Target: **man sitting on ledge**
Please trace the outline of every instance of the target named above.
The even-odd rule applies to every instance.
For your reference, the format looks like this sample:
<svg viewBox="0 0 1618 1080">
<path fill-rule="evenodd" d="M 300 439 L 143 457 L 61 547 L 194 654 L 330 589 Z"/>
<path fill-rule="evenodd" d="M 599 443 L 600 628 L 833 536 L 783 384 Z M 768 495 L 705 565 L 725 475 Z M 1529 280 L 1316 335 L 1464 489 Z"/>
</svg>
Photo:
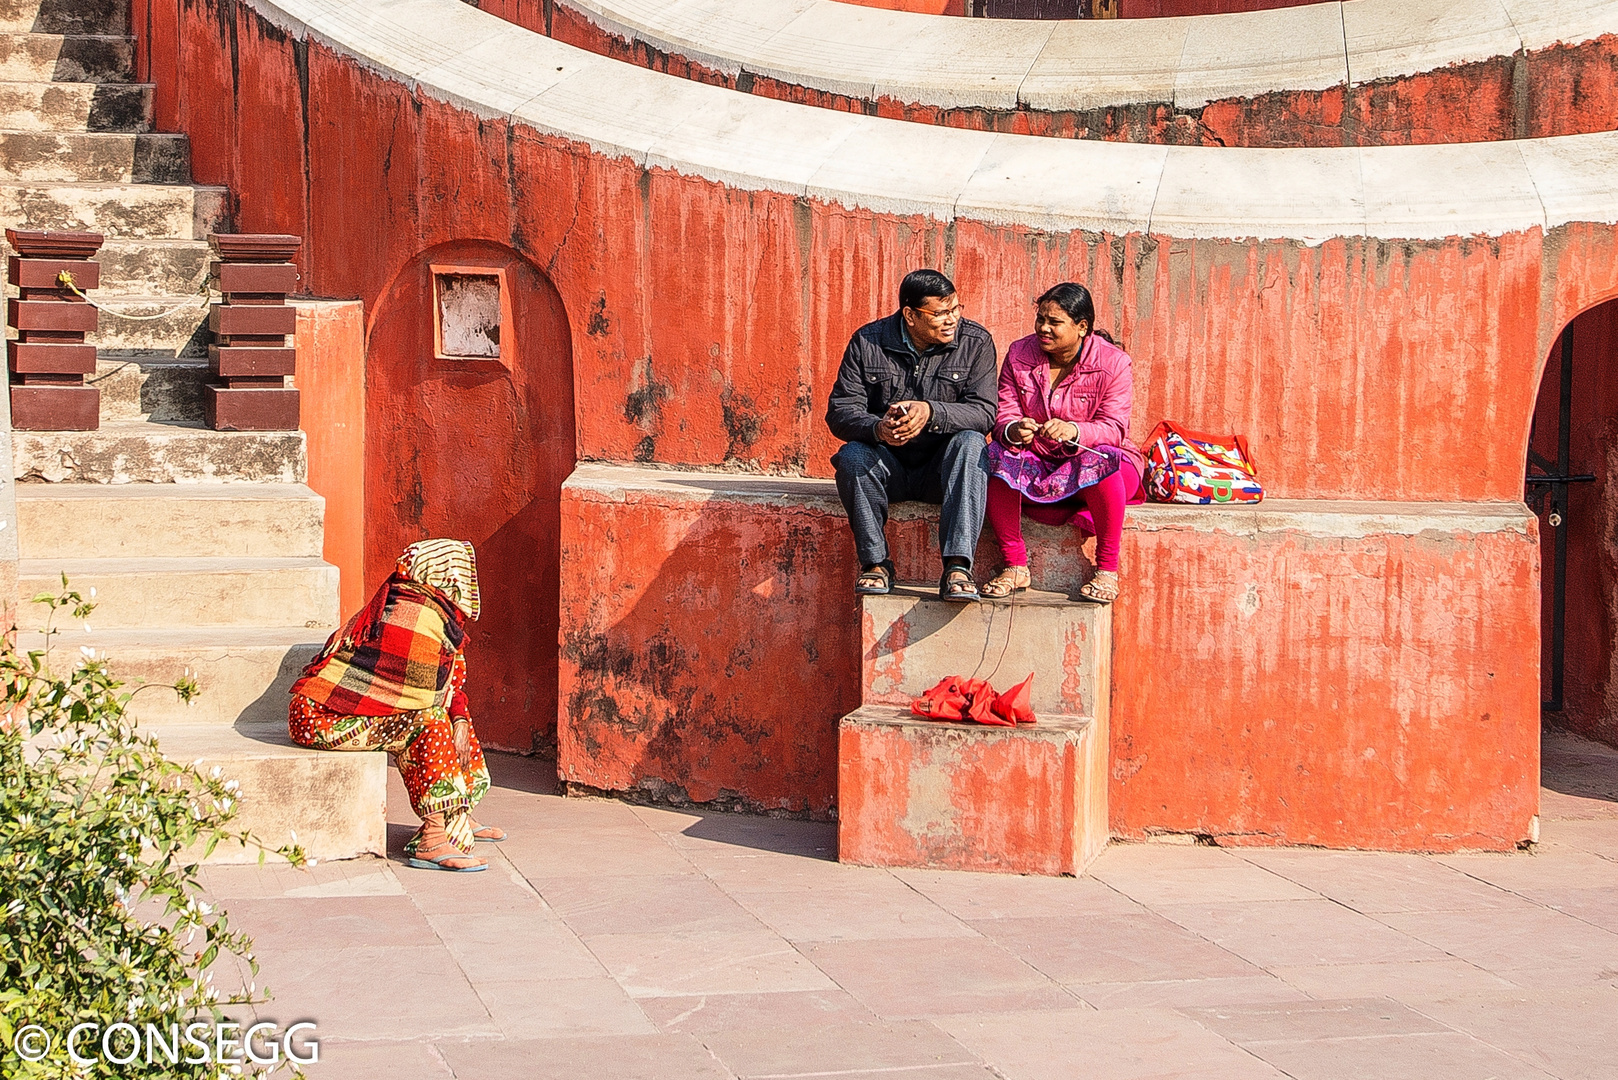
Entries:
<svg viewBox="0 0 1618 1080">
<path fill-rule="evenodd" d="M 989 474 L 985 436 L 993 424 L 996 407 L 996 350 L 986 328 L 965 318 L 953 282 L 933 269 L 909 272 L 900 285 L 898 312 L 861 327 L 848 343 L 829 402 L 827 420 L 831 433 L 846 443 L 832 458 L 838 490 L 849 519 L 861 568 L 855 590 L 858 594 L 885 594 L 892 590 L 894 572 L 884 533 L 890 501 L 916 499 L 941 505 L 940 538 L 943 566 L 938 595 L 945 600 L 974 601 L 980 597 L 970 570 L 983 523 Z"/>
</svg>

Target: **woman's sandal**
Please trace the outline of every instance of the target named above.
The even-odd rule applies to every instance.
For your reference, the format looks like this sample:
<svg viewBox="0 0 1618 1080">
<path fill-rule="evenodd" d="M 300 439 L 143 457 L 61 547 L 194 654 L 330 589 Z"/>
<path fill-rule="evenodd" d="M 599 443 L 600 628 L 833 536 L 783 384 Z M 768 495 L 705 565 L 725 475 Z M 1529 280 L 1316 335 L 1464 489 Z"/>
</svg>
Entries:
<svg viewBox="0 0 1618 1080">
<path fill-rule="evenodd" d="M 1031 575 L 1027 566 L 1007 566 L 1004 570 L 982 586 L 979 592 L 983 598 L 996 599 L 1007 597 L 1014 593 L 1025 591 L 1031 586 Z"/>
<path fill-rule="evenodd" d="M 473 822 L 473 836 L 475 841 L 487 843 L 499 843 L 506 840 L 507 836 L 505 831 L 497 827 L 482 825 Z"/>
<path fill-rule="evenodd" d="M 860 571 L 854 590 L 857 595 L 886 595 L 892 593 L 893 581 L 893 565 L 886 561 Z"/>
<path fill-rule="evenodd" d="M 981 598 L 975 582 L 966 568 L 958 566 L 952 566 L 945 569 L 940 579 L 939 590 L 940 599 L 957 602 L 976 602 Z"/>
<path fill-rule="evenodd" d="M 447 841 L 428 851 L 439 851 L 443 854 L 434 855 L 421 851 L 409 852 L 407 856 L 407 865 L 418 869 L 439 870 L 451 872 L 477 872 L 487 869 L 488 863 L 467 854 L 452 843 Z M 455 861 L 468 862 L 474 864 L 465 866 L 452 866 L 447 864 Z"/>
<path fill-rule="evenodd" d="M 1111 604 L 1119 594 L 1119 579 L 1116 571 L 1097 571 L 1092 578 L 1078 590 L 1079 599 L 1099 604 Z"/>
</svg>

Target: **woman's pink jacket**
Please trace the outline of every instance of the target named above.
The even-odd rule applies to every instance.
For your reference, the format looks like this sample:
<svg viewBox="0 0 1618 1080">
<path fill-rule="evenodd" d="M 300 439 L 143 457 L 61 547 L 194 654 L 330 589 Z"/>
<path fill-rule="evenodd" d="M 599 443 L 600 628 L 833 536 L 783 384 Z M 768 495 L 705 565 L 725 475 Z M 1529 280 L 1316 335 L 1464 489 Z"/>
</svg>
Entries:
<svg viewBox="0 0 1618 1080">
<path fill-rule="evenodd" d="M 1128 438 L 1133 389 L 1132 360 L 1125 351 L 1093 333 L 1086 336 L 1074 369 L 1054 391 L 1049 385 L 1049 363 L 1034 334 L 1015 341 L 1009 348 L 999 375 L 997 418 L 993 436 L 1004 445 L 1007 426 L 1026 416 L 1040 422 L 1055 418 L 1075 423 L 1079 430 L 1078 441 L 1087 447 L 1117 447 L 1134 466 L 1137 476 L 1144 475 L 1144 457 Z M 1043 459 L 1055 461 L 1075 454 L 1060 443 L 1037 436 L 1031 449 Z"/>
</svg>

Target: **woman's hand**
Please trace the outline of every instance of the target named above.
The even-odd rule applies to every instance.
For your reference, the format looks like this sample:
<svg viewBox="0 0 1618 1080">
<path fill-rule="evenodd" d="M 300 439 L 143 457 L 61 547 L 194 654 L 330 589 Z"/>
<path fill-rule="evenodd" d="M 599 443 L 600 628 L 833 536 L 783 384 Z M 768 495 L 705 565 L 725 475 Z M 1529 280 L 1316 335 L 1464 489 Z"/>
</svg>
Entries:
<svg viewBox="0 0 1618 1080">
<path fill-rule="evenodd" d="M 1077 425 L 1067 421 L 1052 418 L 1039 426 L 1038 433 L 1048 439 L 1058 442 L 1072 442 L 1078 439 L 1079 429 Z"/>
<path fill-rule="evenodd" d="M 470 767 L 471 759 L 471 742 L 472 726 L 470 720 L 458 719 L 452 724 L 452 735 L 459 765 L 463 771 Z"/>
<path fill-rule="evenodd" d="M 1030 444 L 1040 429 L 1040 425 L 1031 418 L 1024 417 L 1006 426 L 1005 438 L 1008 444 L 1014 447 L 1020 447 Z"/>
</svg>

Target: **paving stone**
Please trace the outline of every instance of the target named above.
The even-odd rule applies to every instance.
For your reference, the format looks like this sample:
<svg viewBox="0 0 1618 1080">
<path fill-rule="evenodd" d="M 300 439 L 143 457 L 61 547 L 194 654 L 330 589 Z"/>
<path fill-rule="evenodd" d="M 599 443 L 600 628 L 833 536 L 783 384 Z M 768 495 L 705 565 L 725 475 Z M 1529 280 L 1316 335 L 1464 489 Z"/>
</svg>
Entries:
<svg viewBox="0 0 1618 1080">
<path fill-rule="evenodd" d="M 772 1027 L 719 1031 L 700 1036 L 703 1043 L 725 1065 L 740 1077 L 775 1077 L 842 1074 L 857 1070 L 906 1072 L 926 1066 L 975 1063 L 974 1056 L 932 1024 L 923 1021 L 873 1022 L 843 1022 L 803 1027 Z"/>
<path fill-rule="evenodd" d="M 832 989 L 832 981 L 782 938 L 765 931 L 745 932 L 701 931 L 652 934 L 595 935 L 584 938 L 584 943 L 632 997 L 724 993 Z"/>
<path fill-rule="evenodd" d="M 531 882 L 540 883 L 552 878 L 588 875 L 644 877 L 696 873 L 691 864 L 655 834 L 635 823 L 627 826 L 577 828 L 561 833 L 547 831 L 514 833 L 501 846 L 502 852 Z"/>
<path fill-rule="evenodd" d="M 751 892 L 739 895 L 738 902 L 772 930 L 793 942 L 856 940 L 865 939 L 978 937 L 974 930 L 896 878 L 879 879 L 811 891 Z"/>
<path fill-rule="evenodd" d="M 1247 1049 L 1295 1080 L 1549 1080 L 1551 1075 L 1464 1034 L 1451 1033 L 1385 1037 L 1336 1039 L 1313 1042 L 1274 1042 L 1255 1045 Z"/>
<path fill-rule="evenodd" d="M 1140 914 L 1141 905 L 1092 877 L 1055 877 L 896 868 L 890 872 L 948 912 L 964 920 L 1015 918 L 1058 918 L 1105 914 Z"/>
<path fill-rule="evenodd" d="M 323 1036 L 351 1040 L 410 1040 L 447 1036 L 496 1035 L 500 1032 L 463 973 L 445 948 L 429 935 L 430 944 L 416 945 L 396 941 L 390 945 L 265 951 L 257 955 L 262 967 L 257 983 L 274 993 L 272 1005 L 259 1008 L 261 1015 L 274 1016 L 283 1011 L 317 1022 Z"/>
<path fill-rule="evenodd" d="M 1316 998 L 1385 997 L 1408 1004 L 1469 993 L 1506 991 L 1515 987 L 1510 981 L 1464 960 L 1446 958 L 1421 961 L 1307 966 L 1277 966 L 1270 969 L 1273 976 Z"/>
<path fill-rule="evenodd" d="M 821 943 L 803 946 L 804 954 L 833 980 L 879 1015 L 888 1018 L 914 1018 L 995 1009 L 1070 1009 L 1078 1000 L 1002 947 L 982 939 L 910 939 L 902 940 Z"/>
<path fill-rule="evenodd" d="M 1477 880 L 1430 857 L 1392 853 L 1336 852 L 1296 849 L 1268 849 L 1244 853 L 1245 860 L 1363 914 L 1400 911 L 1470 910 L 1512 906 L 1516 900 L 1511 894 L 1495 886 Z"/>
<path fill-rule="evenodd" d="M 1165 1009 L 1123 1009 L 1102 1011 L 1076 1010 L 974 1014 L 938 1018 L 933 1022 L 1012 1080 L 1143 1080 L 1283 1080 L 1283 1074 L 1185 1016 Z"/>
<path fill-rule="evenodd" d="M 768 993 L 646 997 L 637 999 L 640 1009 L 665 1031 L 681 1031 L 700 1035 L 710 1032 L 767 1028 L 793 1028 L 857 1022 L 876 1022 L 876 1015 L 842 989 L 812 991 L 785 991 Z"/>
<path fill-rule="evenodd" d="M 1593 888 L 1589 889 L 1547 889 L 1534 891 L 1534 898 L 1550 909 L 1564 913 L 1612 933 L 1618 933 L 1618 891 L 1611 888 Z"/>
<path fill-rule="evenodd" d="M 410 898 L 401 894 L 310 898 L 232 899 L 228 906 L 232 926 L 250 933 L 260 950 L 291 951 L 309 949 L 326 949 L 334 952 L 355 947 L 386 947 L 401 943 L 419 943 L 429 941 L 435 931 Z"/>
<path fill-rule="evenodd" d="M 1237 904 L 1177 905 L 1157 909 L 1167 918 L 1259 966 L 1289 965 L 1300 966 L 1329 963 L 1368 963 L 1381 961 L 1439 958 L 1438 951 L 1379 922 L 1324 899 Z"/>
<path fill-rule="evenodd" d="M 539 992 L 538 984 L 557 979 L 586 979 L 605 978 L 607 973 L 574 932 L 551 913 L 538 910 L 440 914 L 427 916 L 428 924 L 479 989 L 485 981 L 529 980 Z"/>
<path fill-rule="evenodd" d="M 435 1046 L 429 1042 L 397 1042 L 393 1041 L 361 1042 L 338 1040 L 322 1037 L 320 1041 L 319 1062 L 306 1068 L 306 1075 L 320 1076 L 322 1080 L 383 1080 L 395 1077 L 416 1080 L 453 1080 L 453 1074 Z"/>
<path fill-rule="evenodd" d="M 1521 907 L 1483 917 L 1478 913 L 1455 912 L 1387 914 L 1379 917 L 1389 925 L 1526 988 L 1575 988 L 1618 979 L 1618 936 L 1571 916 L 1523 901 Z"/>
<path fill-rule="evenodd" d="M 658 1030 L 615 980 L 607 977 L 550 979 L 532 976 L 508 979 L 483 979 L 474 968 L 469 970 L 478 996 L 506 1039 L 565 1038 L 600 1035 L 634 1035 L 655 1034 Z"/>
<path fill-rule="evenodd" d="M 1315 895 L 1306 889 L 1224 850 L 1209 847 L 1156 844 L 1127 844 L 1111 846 L 1092 866 L 1089 874 L 1121 893 L 1149 907 L 1171 904 L 1307 899 Z"/>
<path fill-rule="evenodd" d="M 837 827 L 835 823 L 754 817 L 736 814 L 714 814 L 701 815 L 680 829 L 657 829 L 675 849 L 691 851 L 740 848 L 755 851 L 822 859 L 835 859 L 837 852 Z"/>
<path fill-rule="evenodd" d="M 1242 958 L 1156 914 L 1140 913 L 1049 919 L 1004 919 L 973 924 L 978 930 L 1049 977 L 1063 984 L 1135 982 L 1154 982 L 1179 979 L 1237 978 L 1260 975 L 1259 969 Z"/>
<path fill-rule="evenodd" d="M 363 857 L 352 859 L 321 862 L 309 867 L 295 868 L 285 864 L 211 865 L 201 868 L 201 879 L 208 895 L 218 899 L 272 899 L 286 897 L 403 895 L 405 891 L 387 860 L 377 857 Z"/>
<path fill-rule="evenodd" d="M 1548 890 L 1575 888 L 1618 888 L 1618 862 L 1578 848 L 1541 844 L 1535 853 L 1445 855 L 1437 857 L 1438 861 L 1472 877 L 1531 899 Z"/>
<path fill-rule="evenodd" d="M 1618 1045 L 1618 988 L 1605 986 L 1581 990 L 1476 994 L 1423 1003 L 1418 1007 L 1426 1014 L 1564 1080 L 1608 1080 L 1614 1073 L 1615 1049 Z"/>
<path fill-rule="evenodd" d="M 560 918 L 579 935 L 591 935 L 646 932 L 753 929 L 764 930 L 763 925 L 712 882 L 695 874 L 659 876 L 589 876 L 546 878 L 541 883 L 542 894 Z"/>
<path fill-rule="evenodd" d="M 732 1080 L 732 1075 L 692 1036 L 672 1034 L 651 1035 L 607 1036 L 466 1042 L 462 1043 L 439 1042 L 436 1046 L 456 1076 L 490 1080 Z"/>
<path fill-rule="evenodd" d="M 1609 859 L 1618 859 L 1618 818 L 1549 822 L 1542 825 L 1541 838 L 1543 843 L 1552 843 L 1593 853 Z M 1614 762 L 1613 771 L 1618 776 L 1618 762 Z"/>
<path fill-rule="evenodd" d="M 1453 1029 L 1395 1001 L 1372 999 L 1345 999 L 1184 1009 L 1180 1010 L 1228 1040 L 1241 1045 L 1262 1042 L 1316 1041 L 1343 1038 L 1442 1033 Z"/>
<path fill-rule="evenodd" d="M 1069 984 L 1069 989 L 1086 1003 L 1098 1009 L 1137 1008 L 1204 1008 L 1308 1000 L 1308 995 L 1271 974 L 1249 976 L 1139 982 Z"/>
</svg>

